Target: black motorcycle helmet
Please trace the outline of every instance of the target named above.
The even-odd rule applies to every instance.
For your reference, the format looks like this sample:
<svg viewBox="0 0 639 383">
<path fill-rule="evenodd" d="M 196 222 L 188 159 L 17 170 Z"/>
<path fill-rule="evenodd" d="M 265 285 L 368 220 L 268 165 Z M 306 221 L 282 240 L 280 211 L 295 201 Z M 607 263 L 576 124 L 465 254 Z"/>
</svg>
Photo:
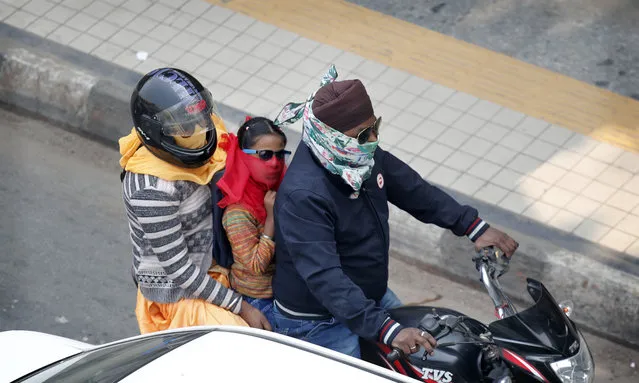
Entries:
<svg viewBox="0 0 639 383">
<path fill-rule="evenodd" d="M 189 74 L 181 70 L 172 68 L 161 68 L 152 71 L 145 75 L 137 84 L 132 94 L 130 103 L 131 113 L 135 128 L 141 141 L 148 150 L 157 157 L 165 161 L 182 167 L 195 168 L 204 165 L 214 154 L 217 144 L 217 138 L 215 125 L 211 117 L 212 113 L 218 114 L 210 93 L 199 81 Z M 189 137 L 195 134 L 206 134 L 206 143 L 200 148 L 190 149 L 178 146 L 174 137 Z"/>
</svg>

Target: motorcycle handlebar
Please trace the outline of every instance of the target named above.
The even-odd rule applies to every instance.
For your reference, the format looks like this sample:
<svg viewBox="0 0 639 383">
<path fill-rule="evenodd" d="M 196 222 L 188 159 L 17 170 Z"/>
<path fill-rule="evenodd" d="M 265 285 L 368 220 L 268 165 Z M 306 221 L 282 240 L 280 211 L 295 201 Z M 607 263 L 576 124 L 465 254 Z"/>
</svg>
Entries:
<svg viewBox="0 0 639 383">
<path fill-rule="evenodd" d="M 398 360 L 403 357 L 404 357 L 404 354 L 402 350 L 396 348 L 392 348 L 394 349 L 389 353 L 386 356 L 387 360 L 392 363 Z"/>
</svg>

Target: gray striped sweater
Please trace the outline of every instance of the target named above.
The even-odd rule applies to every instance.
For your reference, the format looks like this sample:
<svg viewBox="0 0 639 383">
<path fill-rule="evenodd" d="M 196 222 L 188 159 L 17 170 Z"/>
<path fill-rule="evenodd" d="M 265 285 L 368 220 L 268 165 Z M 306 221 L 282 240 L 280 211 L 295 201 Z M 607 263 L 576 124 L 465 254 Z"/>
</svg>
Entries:
<svg viewBox="0 0 639 383">
<path fill-rule="evenodd" d="M 136 279 L 143 295 L 149 300 L 161 303 L 177 302 L 181 298 L 200 298 L 238 314 L 241 306 L 241 295 L 227 288 L 209 276 L 207 272 L 212 263 L 212 246 L 213 240 L 211 192 L 209 187 L 186 181 L 168 181 L 152 176 L 127 172 L 123 180 L 123 196 L 129 223 L 130 235 L 133 247 L 133 263 Z"/>
</svg>

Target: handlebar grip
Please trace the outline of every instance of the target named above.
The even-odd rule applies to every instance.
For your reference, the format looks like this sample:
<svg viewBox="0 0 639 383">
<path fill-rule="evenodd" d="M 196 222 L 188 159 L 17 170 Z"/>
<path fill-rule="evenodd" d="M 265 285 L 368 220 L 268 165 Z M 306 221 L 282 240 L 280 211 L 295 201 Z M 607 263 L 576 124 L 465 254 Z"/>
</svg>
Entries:
<svg viewBox="0 0 639 383">
<path fill-rule="evenodd" d="M 392 348 L 394 349 L 389 353 L 386 355 L 388 361 L 392 363 L 393 362 L 397 360 L 398 360 L 404 356 L 404 354 L 402 350 L 396 348 Z"/>
</svg>

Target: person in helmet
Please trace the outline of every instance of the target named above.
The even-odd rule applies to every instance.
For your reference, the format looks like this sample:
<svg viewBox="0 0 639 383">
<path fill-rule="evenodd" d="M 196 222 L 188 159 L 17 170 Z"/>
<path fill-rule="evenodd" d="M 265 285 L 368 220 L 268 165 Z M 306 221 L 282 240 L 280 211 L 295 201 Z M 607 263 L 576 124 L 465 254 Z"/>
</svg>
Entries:
<svg viewBox="0 0 639 383">
<path fill-rule="evenodd" d="M 270 325 L 261 312 L 242 299 L 241 295 L 229 288 L 228 271 L 215 263 L 212 256 L 213 228 L 211 191 L 208 185 L 214 174 L 225 167 L 226 151 L 217 149 L 227 132 L 222 120 L 218 115 L 210 92 L 196 79 L 186 72 L 172 68 L 159 68 L 145 75 L 137 84 L 132 94 L 130 106 L 134 126 L 129 134 L 119 140 L 121 157 L 123 198 L 128 219 L 133 250 L 133 270 L 138 289 L 135 311 L 141 334 L 181 327 L 219 324 L 249 326 L 270 330 Z"/>
</svg>

